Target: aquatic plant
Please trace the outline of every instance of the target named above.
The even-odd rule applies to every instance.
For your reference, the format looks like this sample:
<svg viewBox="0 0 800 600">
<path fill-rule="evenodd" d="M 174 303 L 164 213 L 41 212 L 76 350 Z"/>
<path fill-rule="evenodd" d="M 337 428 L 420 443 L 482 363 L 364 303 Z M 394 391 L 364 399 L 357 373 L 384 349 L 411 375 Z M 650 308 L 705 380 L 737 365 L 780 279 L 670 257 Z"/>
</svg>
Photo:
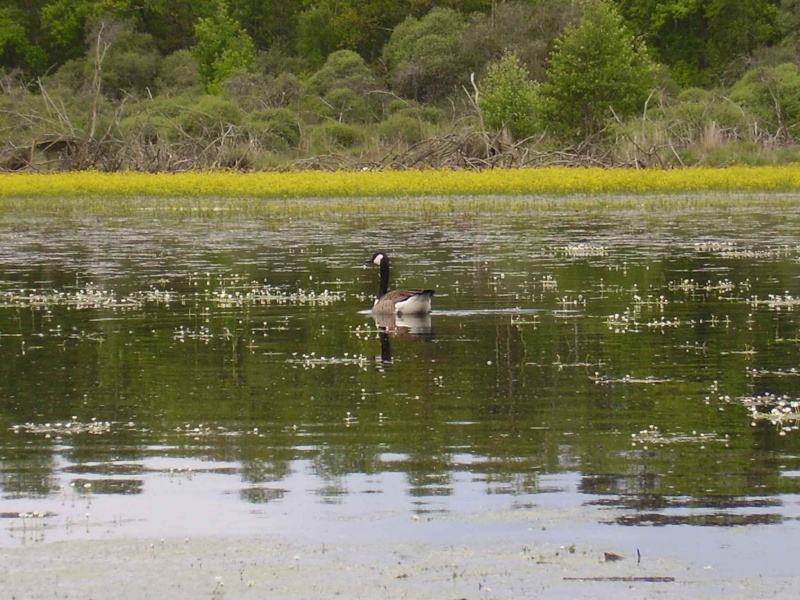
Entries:
<svg viewBox="0 0 800 600">
<path fill-rule="evenodd" d="M 646 428 L 631 434 L 631 444 L 634 448 L 640 446 L 644 449 L 648 449 L 651 446 L 664 446 L 672 444 L 687 443 L 723 442 L 727 443 L 729 439 L 727 434 L 721 437 L 715 433 L 706 433 L 694 431 L 690 433 L 678 433 L 668 434 L 661 431 L 657 425 L 651 425 Z"/>
<path fill-rule="evenodd" d="M 292 354 L 292 358 L 287 359 L 287 363 L 300 366 L 306 369 L 313 369 L 319 367 L 323 369 L 327 366 L 334 365 L 354 365 L 365 370 L 370 361 L 367 356 L 362 354 L 353 354 L 345 353 L 340 357 L 334 357 L 316 356 L 316 352 L 306 353 L 300 354 L 296 352 Z"/>
<path fill-rule="evenodd" d="M 103 421 L 93 418 L 85 422 L 79 421 L 77 416 L 73 416 L 71 420 L 54 422 L 40 423 L 35 423 L 29 422 L 22 424 L 13 425 L 10 430 L 15 433 L 29 433 L 43 435 L 47 438 L 55 435 L 57 439 L 65 435 L 78 435 L 82 434 L 99 435 L 110 433 L 112 429 L 112 423 L 108 421 Z M 127 426 L 133 426 L 130 422 Z"/>
<path fill-rule="evenodd" d="M 167 306 L 173 302 L 204 302 L 223 308 L 278 304 L 297 306 L 304 305 L 323 306 L 342 300 L 346 297 L 344 292 L 325 289 L 319 291 L 307 289 L 285 290 L 267 283 L 247 280 L 240 276 L 232 275 L 223 280 L 213 282 L 210 278 L 204 282 L 208 287 L 194 294 L 180 293 L 174 290 L 167 290 L 154 287 L 130 292 L 124 295 L 118 295 L 113 291 L 89 283 L 77 289 L 15 288 L 0 290 L 0 308 L 30 308 L 46 310 L 56 307 L 67 307 L 73 309 L 99 309 L 128 310 L 151 305 Z M 195 274 L 189 277 L 189 284 L 197 285 L 200 281 Z"/>
<path fill-rule="evenodd" d="M 295 291 L 285 291 L 268 284 L 260 284 L 256 282 L 252 282 L 238 289 L 216 289 L 206 293 L 206 298 L 221 307 L 236 307 L 257 305 L 280 304 L 297 306 L 302 305 L 325 306 L 345 298 L 345 292 L 330 291 L 326 289 L 319 292 L 312 290 L 299 289 Z"/>
<path fill-rule="evenodd" d="M 800 251 L 800 247 L 788 245 L 772 246 L 765 248 L 754 248 L 750 246 L 740 247 L 736 243 L 729 241 L 707 241 L 695 243 L 694 247 L 696 252 L 707 252 L 726 259 L 759 258 L 775 259 L 795 255 Z"/>
<path fill-rule="evenodd" d="M 717 292 L 721 294 L 730 293 L 738 289 L 746 290 L 750 289 L 750 282 L 746 281 L 737 283 L 726 279 L 715 282 L 709 281 L 703 282 L 697 281 L 692 278 L 687 278 L 677 281 L 672 281 L 668 282 L 667 286 L 670 291 L 680 291 L 685 293 L 710 292 Z"/>
<path fill-rule="evenodd" d="M 600 257 L 608 255 L 608 250 L 602 245 L 583 243 L 574 243 L 561 248 L 556 249 L 556 252 L 564 255 L 568 257 Z"/>
<path fill-rule="evenodd" d="M 772 376 L 777 377 L 796 377 L 800 376 L 800 370 L 793 367 L 787 370 L 777 369 L 762 369 L 754 368 L 748 369 L 748 373 L 751 377 L 755 378 Z"/>
<path fill-rule="evenodd" d="M 766 299 L 760 300 L 756 297 L 752 297 L 750 300 L 750 305 L 754 308 L 760 306 L 764 306 L 772 310 L 779 311 L 786 310 L 791 311 L 800 306 L 800 297 L 791 295 L 788 291 L 784 294 L 769 294 Z"/>
<path fill-rule="evenodd" d="M 636 384 L 653 385 L 671 382 L 671 379 L 667 378 L 660 378 L 652 376 L 642 377 L 635 377 L 627 374 L 621 377 L 614 377 L 601 375 L 596 371 L 594 375 L 589 377 L 590 380 L 599 385 L 604 384 Z"/>
<path fill-rule="evenodd" d="M 785 435 L 789 432 L 800 429 L 800 400 L 785 395 L 781 396 L 768 393 L 758 396 L 749 396 L 738 399 L 750 411 L 751 423 L 754 427 L 761 421 L 767 422 L 779 429 L 780 435 Z"/>
</svg>

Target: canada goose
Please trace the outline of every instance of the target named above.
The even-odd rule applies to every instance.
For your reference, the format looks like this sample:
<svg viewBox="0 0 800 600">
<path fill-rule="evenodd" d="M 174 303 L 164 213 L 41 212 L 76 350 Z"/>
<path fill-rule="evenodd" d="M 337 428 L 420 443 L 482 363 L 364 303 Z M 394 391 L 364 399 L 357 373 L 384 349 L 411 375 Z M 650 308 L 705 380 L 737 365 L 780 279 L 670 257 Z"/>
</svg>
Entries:
<svg viewBox="0 0 800 600">
<path fill-rule="evenodd" d="M 366 264 L 373 264 L 380 267 L 380 287 L 372 309 L 372 313 L 385 314 L 428 314 L 431 310 L 431 299 L 435 290 L 428 289 L 424 290 L 419 289 L 389 290 L 390 264 L 389 256 L 384 252 L 376 252 Z"/>
</svg>

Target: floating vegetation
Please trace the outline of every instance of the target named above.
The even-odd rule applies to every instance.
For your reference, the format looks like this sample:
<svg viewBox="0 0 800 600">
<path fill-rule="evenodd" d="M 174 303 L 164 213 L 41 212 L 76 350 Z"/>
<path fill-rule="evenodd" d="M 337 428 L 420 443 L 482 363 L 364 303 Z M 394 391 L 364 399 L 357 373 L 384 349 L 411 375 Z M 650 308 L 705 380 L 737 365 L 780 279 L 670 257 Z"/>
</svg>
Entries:
<svg viewBox="0 0 800 600">
<path fill-rule="evenodd" d="M 671 382 L 673 379 L 665 378 L 659 378 L 651 376 L 643 378 L 639 378 L 628 375 L 618 378 L 603 376 L 597 372 L 588 379 L 597 384 L 638 384 L 653 385 Z"/>
<path fill-rule="evenodd" d="M 633 298 L 636 308 L 641 310 L 644 307 L 655 307 L 662 310 L 669 304 L 669 300 L 664 295 L 656 296 L 650 295 L 643 297 L 638 294 L 634 294 Z"/>
<path fill-rule="evenodd" d="M 663 330 L 667 328 L 675 328 L 681 326 L 681 319 L 676 317 L 671 319 L 663 316 L 659 319 L 654 319 L 646 322 L 645 325 L 647 328 L 655 330 Z"/>
<path fill-rule="evenodd" d="M 580 257 L 601 257 L 609 255 L 607 249 L 601 245 L 585 243 L 577 243 L 575 244 L 570 244 L 562 248 L 555 249 L 555 253 L 562 254 L 567 257 L 571 257 L 575 258 Z"/>
<path fill-rule="evenodd" d="M 768 259 L 772 260 L 776 259 L 780 259 L 793 256 L 798 253 L 798 246 L 783 246 L 781 247 L 760 249 L 748 248 L 732 248 L 724 251 L 720 254 L 723 258 L 736 259 Z"/>
<path fill-rule="evenodd" d="M 232 290 L 224 289 L 212 290 L 207 298 L 221 307 L 238 307 L 256 305 L 266 305 L 273 304 L 298 306 L 302 305 L 321 306 L 329 305 L 345 298 L 345 292 L 324 290 L 320 292 L 309 290 L 285 291 L 268 284 L 258 284 L 254 282 L 246 288 Z"/>
<path fill-rule="evenodd" d="M 643 327 L 652 330 L 658 330 L 662 331 L 668 328 L 678 328 L 682 323 L 681 318 L 668 318 L 663 316 L 659 319 L 652 319 L 647 321 L 639 322 L 629 308 L 622 314 L 616 313 L 607 317 L 606 322 L 607 327 L 616 333 L 635 332 L 641 331 Z"/>
<path fill-rule="evenodd" d="M 208 326 L 202 326 L 195 329 L 191 328 L 187 328 L 181 325 L 182 326 L 177 327 L 173 333 L 173 339 L 180 342 L 184 342 L 188 340 L 197 340 L 208 343 L 216 337 Z"/>
<path fill-rule="evenodd" d="M 374 324 L 366 324 L 361 324 L 351 328 L 351 332 L 354 334 L 357 339 L 362 340 L 368 340 L 374 338 L 381 330 Z"/>
<path fill-rule="evenodd" d="M 639 323 L 633 315 L 630 309 L 626 309 L 626 311 L 622 313 L 616 313 L 608 316 L 606 320 L 606 324 L 610 330 L 616 333 L 636 332 L 640 330 Z"/>
<path fill-rule="evenodd" d="M 677 346 L 678 348 L 686 351 L 687 353 L 692 352 L 696 354 L 703 354 L 703 355 L 707 353 L 707 342 L 690 342 L 688 341 L 684 343 Z"/>
<path fill-rule="evenodd" d="M 187 423 L 182 426 L 174 428 L 174 432 L 197 440 L 203 437 L 223 437 L 240 436 L 246 433 L 257 435 L 259 429 L 250 430 L 245 432 L 241 431 L 233 430 L 223 426 L 216 426 L 201 423 L 196 425 Z"/>
<path fill-rule="evenodd" d="M 602 360 L 594 361 L 585 361 L 563 362 L 560 356 L 557 356 L 557 360 L 550 364 L 560 371 L 566 368 L 599 368 L 607 366 L 607 362 Z M 538 364 L 536 363 L 525 363 L 528 364 Z"/>
<path fill-rule="evenodd" d="M 755 426 L 762 421 L 767 422 L 779 429 L 780 435 L 785 435 L 789 432 L 800 429 L 800 400 L 785 395 L 779 396 L 767 393 L 759 396 L 750 396 L 739 398 L 740 402 L 749 409 L 752 420 L 751 424 Z"/>
<path fill-rule="evenodd" d="M 587 299 L 581 294 L 576 295 L 578 296 L 564 296 L 556 300 L 561 309 L 564 310 L 581 307 L 586 307 L 587 303 Z"/>
<path fill-rule="evenodd" d="M 677 433 L 667 434 L 663 432 L 655 425 L 650 425 L 647 428 L 635 433 L 631 434 L 631 445 L 634 447 L 643 447 L 645 450 L 652 446 L 664 446 L 673 444 L 690 443 L 722 442 L 726 444 L 729 440 L 729 435 L 721 436 L 715 433 L 706 433 L 694 431 L 690 433 Z"/>
<path fill-rule="evenodd" d="M 99 435 L 110 433 L 112 429 L 112 423 L 108 421 L 101 421 L 94 418 L 87 422 L 78 421 L 78 416 L 73 416 L 71 420 L 62 422 L 34 423 L 29 422 L 22 424 L 14 425 L 9 429 L 15 433 L 21 433 L 23 432 L 43 435 L 48 438 L 52 436 L 60 437 L 66 435 L 78 435 L 82 434 Z M 134 426 L 130 422 L 128 426 Z"/>
<path fill-rule="evenodd" d="M 704 241 L 695 243 L 693 247 L 696 252 L 715 253 L 724 252 L 735 248 L 736 246 L 734 242 L 730 241 Z"/>
<path fill-rule="evenodd" d="M 526 318 L 521 315 L 512 315 L 509 321 L 511 325 L 518 326 L 533 325 L 535 329 L 535 327 L 539 325 L 539 315 L 534 315 L 530 318 Z"/>
<path fill-rule="evenodd" d="M 187 296 L 187 299 L 192 298 L 209 302 L 218 307 L 225 308 L 235 308 L 249 306 L 284 305 L 299 306 L 325 306 L 345 299 L 346 295 L 344 291 L 335 291 L 324 289 L 320 291 L 308 289 L 287 290 L 265 282 L 249 280 L 243 276 L 235 274 L 220 276 L 217 280 L 209 274 L 201 276 L 196 273 L 189 277 L 189 283 L 196 287 L 204 283 L 205 288 L 195 296 Z"/>
<path fill-rule="evenodd" d="M 165 306 L 179 302 L 207 302 L 222 308 L 274 305 L 309 306 L 324 306 L 346 299 L 345 291 L 317 290 L 309 289 L 286 290 L 270 284 L 254 281 L 245 281 L 237 276 L 230 276 L 220 286 L 208 279 L 204 283 L 210 287 L 196 293 L 180 293 L 174 290 L 166 290 L 153 287 L 143 290 L 137 290 L 124 295 L 118 295 L 114 291 L 90 284 L 74 290 L 20 288 L 0 291 L 0 308 L 21 308 L 50 309 L 56 307 L 65 307 L 78 310 L 96 309 L 117 310 L 132 310 L 154 305 Z M 189 277 L 189 285 L 198 286 L 201 280 L 195 275 Z"/>
<path fill-rule="evenodd" d="M 362 354 L 357 354 L 351 355 L 345 352 L 343 357 L 325 357 L 323 356 L 317 357 L 315 351 L 308 354 L 303 354 L 293 353 L 293 357 L 287 360 L 288 363 L 303 367 L 305 369 L 313 369 L 319 367 L 324 369 L 326 366 L 337 365 L 354 365 L 365 369 L 369 363 L 368 357 Z"/>
<path fill-rule="evenodd" d="M 722 258 L 731 259 L 780 259 L 790 257 L 800 252 L 800 246 L 785 245 L 781 246 L 762 248 L 755 248 L 748 246 L 740 247 L 732 241 L 708 241 L 694 244 L 694 250 L 698 252 L 712 253 L 717 255 Z"/>
<path fill-rule="evenodd" d="M 764 369 L 752 368 L 747 370 L 748 375 L 755 378 L 772 376 L 770 377 L 795 377 L 800 376 L 800 370 L 793 368 L 786 370 L 777 369 L 773 370 L 769 369 Z"/>
<path fill-rule="evenodd" d="M 666 285 L 670 291 L 678 291 L 686 293 L 715 292 L 722 294 L 729 294 L 737 290 L 750 290 L 750 281 L 736 283 L 727 279 L 715 282 L 707 281 L 703 282 L 697 281 L 691 278 L 687 278 L 677 281 L 671 281 Z"/>
<path fill-rule="evenodd" d="M 0 291 L 0 308 L 30 308 L 47 309 L 60 306 L 78 310 L 87 309 L 98 309 L 127 310 L 139 308 L 147 304 L 169 305 L 175 298 L 176 293 L 152 288 L 147 290 L 136 291 L 124 296 L 118 296 L 112 291 L 89 284 L 84 287 L 76 290 L 32 289 L 20 289 Z"/>
<path fill-rule="evenodd" d="M 668 329 L 676 329 L 682 326 L 693 328 L 699 325 L 706 325 L 712 327 L 730 327 L 732 321 L 728 315 L 722 318 L 713 315 L 707 319 L 696 320 L 692 319 L 682 319 L 678 317 L 668 317 L 663 315 L 659 318 L 655 318 L 648 320 L 640 320 L 640 310 L 628 308 L 622 313 L 615 313 L 606 317 L 605 323 L 610 330 L 616 333 L 634 333 L 646 330 L 664 332 Z"/>
<path fill-rule="evenodd" d="M 790 295 L 788 291 L 781 295 L 768 295 L 765 300 L 760 300 L 756 297 L 752 297 L 750 300 L 750 305 L 754 308 L 760 306 L 764 306 L 775 311 L 787 310 L 791 311 L 800 306 L 800 297 Z"/>
<path fill-rule="evenodd" d="M 540 284 L 543 292 L 552 292 L 557 291 L 558 287 L 557 280 L 551 275 L 546 275 L 541 279 Z"/>
</svg>

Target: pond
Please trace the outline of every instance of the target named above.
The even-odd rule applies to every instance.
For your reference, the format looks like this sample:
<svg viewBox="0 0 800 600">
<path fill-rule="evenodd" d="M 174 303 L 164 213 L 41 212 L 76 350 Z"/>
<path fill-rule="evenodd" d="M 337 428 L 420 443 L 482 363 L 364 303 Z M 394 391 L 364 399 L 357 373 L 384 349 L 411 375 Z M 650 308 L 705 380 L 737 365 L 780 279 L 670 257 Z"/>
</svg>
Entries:
<svg viewBox="0 0 800 600">
<path fill-rule="evenodd" d="M 608 543 L 629 558 L 668 553 L 692 567 L 745 576 L 791 577 L 800 543 L 800 318 L 800 209 L 722 209 L 512 212 L 490 215 L 453 211 L 381 215 L 328 215 L 311 218 L 125 216 L 86 219 L 6 216 L 0 225 L 0 546 L 11 549 L 73 540 L 166 539 L 213 536 L 282 535 L 314 546 L 346 539 L 359 542 L 563 544 Z M 369 312 L 379 273 L 363 264 L 377 248 L 390 252 L 395 285 L 436 288 L 430 320 L 376 321 Z"/>
</svg>

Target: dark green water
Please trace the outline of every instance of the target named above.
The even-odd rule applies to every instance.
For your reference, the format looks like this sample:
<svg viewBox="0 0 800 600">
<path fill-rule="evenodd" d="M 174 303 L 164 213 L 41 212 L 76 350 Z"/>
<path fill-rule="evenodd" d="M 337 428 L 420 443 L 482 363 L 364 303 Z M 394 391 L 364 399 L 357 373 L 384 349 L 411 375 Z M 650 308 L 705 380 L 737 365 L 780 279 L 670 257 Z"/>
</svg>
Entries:
<svg viewBox="0 0 800 600">
<path fill-rule="evenodd" d="M 115 535 L 178 536 L 279 530 L 311 537 L 359 515 L 347 534 L 368 537 L 387 514 L 402 519 L 497 510 L 579 506 L 593 516 L 572 535 L 592 537 L 593 527 L 612 527 L 680 542 L 722 546 L 702 531 L 744 530 L 743 544 L 796 530 L 800 503 L 800 432 L 793 430 L 793 400 L 799 399 L 800 212 L 750 211 L 555 213 L 373 217 L 294 221 L 223 218 L 61 220 L 8 218 L 0 223 L 0 511 L 0 544 Z M 366 309 L 377 286 L 377 271 L 361 266 L 376 248 L 390 250 L 397 285 L 436 287 L 430 330 L 381 333 Z M 751 404 L 759 411 L 782 410 L 784 427 L 751 416 Z"/>
</svg>

